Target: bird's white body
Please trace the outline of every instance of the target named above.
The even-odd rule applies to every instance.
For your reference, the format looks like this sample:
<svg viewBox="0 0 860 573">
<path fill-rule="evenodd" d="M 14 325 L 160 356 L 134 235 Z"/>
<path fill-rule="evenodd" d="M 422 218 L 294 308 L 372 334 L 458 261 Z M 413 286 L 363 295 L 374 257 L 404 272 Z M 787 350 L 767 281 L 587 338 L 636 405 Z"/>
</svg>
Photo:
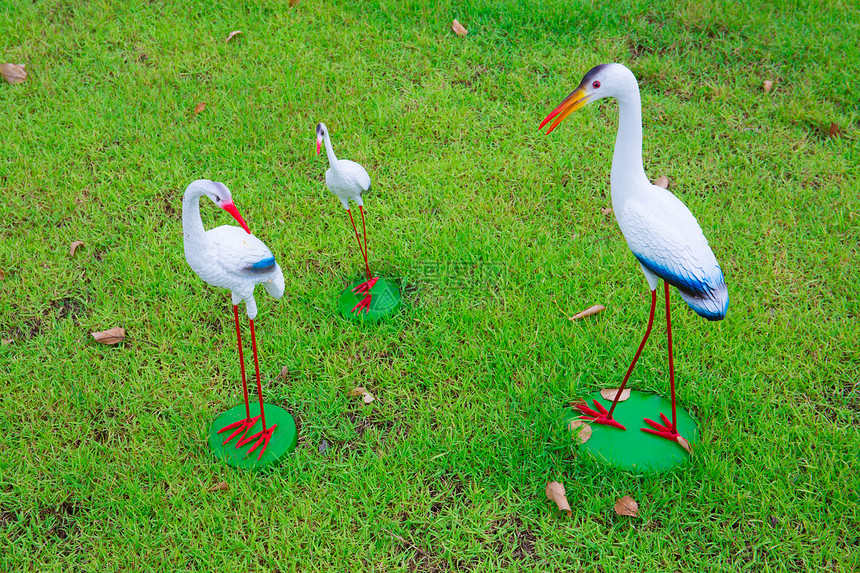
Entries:
<svg viewBox="0 0 860 573">
<path fill-rule="evenodd" d="M 697 220 L 683 203 L 669 191 L 651 183 L 645 174 L 642 161 L 642 136 L 641 103 L 637 80 L 630 70 L 618 63 L 599 66 L 603 83 L 600 89 L 612 92 L 600 97 L 614 96 L 619 101 L 619 124 L 610 178 L 613 209 L 622 232 L 631 250 L 639 261 L 651 289 L 655 290 L 658 285 L 658 277 L 678 288 L 682 297 L 695 312 L 711 321 L 724 318 L 728 308 L 728 292 L 722 272 Z M 582 84 L 587 84 L 588 75 Z"/>
<path fill-rule="evenodd" d="M 282 271 L 267 246 L 253 235 L 238 227 L 226 225 L 205 231 L 200 215 L 200 196 L 228 192 L 222 184 L 206 180 L 198 180 L 189 185 L 183 198 L 183 229 L 186 260 L 193 270 L 207 283 L 230 290 L 234 306 L 245 300 L 247 316 L 252 320 L 257 316 L 257 307 L 253 294 L 256 284 L 263 284 L 268 293 L 278 300 L 283 294 L 285 286 Z"/>
<path fill-rule="evenodd" d="M 349 201 L 354 201 L 359 207 L 363 206 L 362 194 L 370 190 L 371 186 L 371 180 L 366 170 L 358 163 L 348 160 L 338 159 L 333 150 L 328 132 L 323 123 L 319 126 L 318 131 L 323 139 L 330 166 L 325 175 L 327 186 L 332 193 L 337 196 L 345 209 L 350 210 Z"/>
</svg>

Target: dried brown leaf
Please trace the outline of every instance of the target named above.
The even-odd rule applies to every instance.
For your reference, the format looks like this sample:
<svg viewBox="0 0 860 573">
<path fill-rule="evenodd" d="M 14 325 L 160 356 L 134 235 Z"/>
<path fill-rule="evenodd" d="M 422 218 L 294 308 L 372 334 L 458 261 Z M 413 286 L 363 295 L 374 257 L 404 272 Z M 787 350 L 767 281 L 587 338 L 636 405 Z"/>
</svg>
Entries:
<svg viewBox="0 0 860 573">
<path fill-rule="evenodd" d="M 290 7 L 294 7 L 298 4 L 299 0 L 289 0 L 288 3 Z"/>
<path fill-rule="evenodd" d="M 569 430 L 576 433 L 577 438 L 580 444 L 586 443 L 592 437 L 592 429 L 589 423 L 576 419 L 569 422 L 568 427 Z"/>
<path fill-rule="evenodd" d="M 194 114 L 198 114 L 202 112 L 206 107 L 206 103 L 204 102 L 199 102 L 195 107 L 193 111 Z"/>
<path fill-rule="evenodd" d="M 208 489 L 207 492 L 211 492 L 224 491 L 228 489 L 229 487 L 227 481 L 223 481 L 216 484 Z"/>
<path fill-rule="evenodd" d="M 661 187 L 665 189 L 668 189 L 670 183 L 668 177 L 664 176 L 660 176 L 660 177 L 656 179 L 653 183 L 655 185 L 659 187 Z"/>
<path fill-rule="evenodd" d="M 618 392 L 618 388 L 608 388 L 606 389 L 601 389 L 600 392 L 601 395 L 605 400 L 612 401 L 616 398 L 615 397 Z M 631 394 L 631 389 L 624 389 L 621 393 L 621 395 L 618 402 L 622 402 L 628 400 Z"/>
<path fill-rule="evenodd" d="M 85 244 L 83 243 L 85 242 L 79 240 L 73 241 L 70 246 L 70 256 L 74 256 L 77 249 Z"/>
<path fill-rule="evenodd" d="M 26 79 L 27 75 L 24 64 L 17 64 L 5 63 L 0 65 L 0 75 L 9 83 L 13 85 L 21 83 Z"/>
<path fill-rule="evenodd" d="M 770 80 L 765 80 L 762 85 L 762 88 L 765 93 L 769 93 L 772 90 L 773 86 L 773 82 Z"/>
<path fill-rule="evenodd" d="M 5 346 L 10 344 L 14 342 L 14 339 L 2 339 L 2 345 Z"/>
<path fill-rule="evenodd" d="M 676 440 L 679 445 L 689 453 L 692 454 L 692 448 L 688 441 L 684 438 L 682 436 L 678 436 Z"/>
<path fill-rule="evenodd" d="M 225 43 L 227 43 L 236 36 L 243 33 L 243 32 L 239 30 L 237 30 L 230 32 L 230 33 L 225 40 Z"/>
<path fill-rule="evenodd" d="M 566 492 L 564 487 L 561 483 L 553 481 L 554 482 L 548 482 L 545 488 L 545 493 L 547 497 L 557 505 L 559 510 L 566 512 L 568 518 L 572 516 L 571 508 L 566 497 Z"/>
<path fill-rule="evenodd" d="M 600 211 L 604 216 L 608 216 L 612 214 L 614 210 L 610 207 L 602 207 L 601 206 Z"/>
<path fill-rule="evenodd" d="M 126 337 L 126 330 L 122 327 L 116 327 L 103 331 L 90 333 L 97 342 L 108 345 L 113 345 L 123 341 Z"/>
<path fill-rule="evenodd" d="M 570 320 L 576 320 L 590 316 L 596 314 L 605 310 L 605 306 L 598 304 L 590 307 L 585 310 L 577 313 L 568 319 Z"/>
<path fill-rule="evenodd" d="M 831 122 L 829 129 L 829 136 L 832 137 L 837 137 L 840 133 L 840 129 L 837 123 Z"/>
<path fill-rule="evenodd" d="M 1 268 L 0 271 L 0 280 L 5 280 L 5 274 Z"/>
<path fill-rule="evenodd" d="M 351 397 L 361 396 L 365 404 L 368 404 L 375 400 L 375 397 L 363 387 L 356 387 L 347 394 Z"/>
<path fill-rule="evenodd" d="M 290 371 L 287 365 L 283 366 L 279 373 L 278 378 L 282 379 L 282 380 L 286 381 L 287 378 L 290 372 Z"/>
<path fill-rule="evenodd" d="M 637 517 L 639 507 L 637 502 L 629 496 L 625 496 L 615 501 L 614 510 L 618 516 L 624 516 Z"/>
<path fill-rule="evenodd" d="M 459 23 L 459 21 L 455 19 L 452 23 L 452 31 L 456 33 L 460 37 L 464 37 L 469 33 L 463 25 Z"/>
</svg>

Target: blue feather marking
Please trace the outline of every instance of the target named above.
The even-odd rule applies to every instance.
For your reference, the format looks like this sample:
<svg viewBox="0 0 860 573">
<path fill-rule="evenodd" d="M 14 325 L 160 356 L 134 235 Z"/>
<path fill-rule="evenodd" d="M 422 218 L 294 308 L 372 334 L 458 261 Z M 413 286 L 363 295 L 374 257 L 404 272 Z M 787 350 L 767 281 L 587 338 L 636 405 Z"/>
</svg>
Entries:
<svg viewBox="0 0 860 573">
<path fill-rule="evenodd" d="M 705 293 L 710 290 L 710 286 L 704 281 L 690 274 L 679 274 L 672 269 L 666 267 L 655 263 L 635 253 L 634 255 L 644 267 L 665 281 L 681 290 L 694 294 Z"/>
<path fill-rule="evenodd" d="M 728 308 L 728 294 L 722 272 L 717 269 L 720 276 L 699 278 L 691 274 L 679 274 L 674 270 L 657 264 L 634 253 L 637 259 L 644 267 L 669 284 L 678 288 L 687 304 L 699 315 L 709 320 L 722 320 L 726 315 Z"/>
<path fill-rule="evenodd" d="M 261 260 L 246 268 L 246 270 L 251 271 L 263 271 L 271 269 L 275 267 L 276 262 L 274 256 L 272 256 Z"/>
</svg>

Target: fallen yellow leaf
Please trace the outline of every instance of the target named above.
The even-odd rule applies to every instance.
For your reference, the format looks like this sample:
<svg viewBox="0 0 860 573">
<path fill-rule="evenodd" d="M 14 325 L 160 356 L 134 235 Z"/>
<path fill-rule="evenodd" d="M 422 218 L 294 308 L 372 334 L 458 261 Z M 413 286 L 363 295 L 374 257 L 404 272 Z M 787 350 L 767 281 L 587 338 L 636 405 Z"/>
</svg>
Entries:
<svg viewBox="0 0 860 573">
<path fill-rule="evenodd" d="M 73 241 L 70 246 L 70 256 L 74 256 L 77 249 L 85 244 L 83 243 L 85 242 L 79 240 Z"/>
<path fill-rule="evenodd" d="M 561 483 L 553 481 L 554 482 L 548 482 L 545 489 L 546 496 L 557 505 L 559 510 L 566 512 L 568 517 L 572 517 L 572 512 L 566 496 L 566 492 L 564 487 Z"/>
<path fill-rule="evenodd" d="M 771 90 L 773 86 L 773 82 L 770 80 L 765 80 L 763 83 L 762 87 L 765 93 L 769 93 Z"/>
<path fill-rule="evenodd" d="M 616 501 L 614 508 L 617 515 L 622 516 L 638 517 L 638 504 L 634 499 L 629 496 L 624 496 Z"/>
<path fill-rule="evenodd" d="M 613 213 L 613 209 L 610 207 L 601 207 L 600 210 L 603 215 L 608 217 L 609 215 Z"/>
<path fill-rule="evenodd" d="M 452 29 L 460 38 L 465 36 L 469 33 L 462 24 L 461 24 L 455 19 L 452 23 Z"/>
<path fill-rule="evenodd" d="M 659 187 L 661 187 L 665 189 L 668 189 L 669 183 L 669 179 L 665 176 L 661 176 L 654 181 L 653 184 Z"/>
<path fill-rule="evenodd" d="M 688 441 L 686 439 L 679 435 L 676 440 L 679 445 L 689 453 L 692 454 L 692 448 Z"/>
<path fill-rule="evenodd" d="M 605 389 L 601 389 L 600 392 L 601 396 L 606 400 L 613 401 L 618 392 L 618 388 L 609 388 Z M 631 389 L 626 389 L 621 392 L 621 396 L 619 397 L 618 402 L 626 401 L 630 397 L 631 393 Z"/>
<path fill-rule="evenodd" d="M 5 63 L 0 65 L 0 75 L 9 83 L 13 85 L 21 83 L 26 79 L 27 75 L 24 64 L 17 64 Z"/>
<path fill-rule="evenodd" d="M 203 111 L 206 107 L 206 103 L 204 102 L 199 102 L 195 107 L 193 111 L 194 114 L 198 114 Z"/>
<path fill-rule="evenodd" d="M 226 481 L 222 481 L 208 489 L 207 492 L 214 492 L 227 490 L 229 487 Z"/>
<path fill-rule="evenodd" d="M 124 327 L 116 327 L 103 331 L 90 333 L 96 341 L 102 344 L 113 345 L 123 341 L 126 337 L 126 333 Z"/>
</svg>

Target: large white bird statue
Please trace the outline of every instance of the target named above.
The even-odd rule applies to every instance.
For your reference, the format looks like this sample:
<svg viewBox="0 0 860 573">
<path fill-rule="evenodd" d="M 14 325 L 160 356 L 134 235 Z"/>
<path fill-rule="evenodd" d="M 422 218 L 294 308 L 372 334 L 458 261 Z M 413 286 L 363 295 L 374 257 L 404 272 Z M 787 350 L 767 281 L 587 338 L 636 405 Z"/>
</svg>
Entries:
<svg viewBox="0 0 860 573">
<path fill-rule="evenodd" d="M 225 445 L 241 433 L 236 448 L 257 440 L 246 456 L 260 447 L 258 459 L 262 457 L 277 425 L 267 426 L 263 406 L 263 398 L 254 326 L 257 308 L 253 293 L 256 284 L 262 284 L 270 295 L 277 299 L 283 295 L 285 286 L 282 272 L 273 255 L 266 245 L 251 233 L 234 204 L 229 190 L 223 183 L 200 179 L 188 185 L 183 198 L 183 226 L 185 257 L 189 265 L 205 282 L 231 291 L 246 412 L 246 418 L 220 429 L 218 433 L 234 430 L 224 442 Z M 239 322 L 238 306 L 243 300 L 246 305 L 246 312 L 249 319 L 260 412 L 259 416 L 251 417 Z M 233 216 L 242 228 L 226 225 L 205 231 L 200 214 L 200 198 L 204 195 Z M 247 432 L 261 419 L 263 430 L 247 437 Z"/>
<path fill-rule="evenodd" d="M 649 427 L 642 430 L 670 440 L 678 441 L 669 301 L 671 284 L 677 288 L 683 300 L 699 315 L 709 320 L 721 320 L 726 316 L 729 300 L 727 288 L 722 271 L 696 219 L 682 202 L 666 189 L 651 184 L 644 171 L 642 159 L 642 110 L 638 83 L 632 72 L 622 64 L 612 63 L 596 66 L 586 73 L 578 87 L 539 124 L 541 129 L 552 120 L 548 135 L 569 115 L 589 103 L 608 97 L 615 97 L 619 105 L 619 123 L 610 176 L 612 206 L 620 228 L 629 246 L 639 263 L 651 290 L 650 316 L 645 334 L 608 411 L 594 399 L 594 410 L 584 403 L 577 405 L 583 419 L 624 429 L 612 416 L 622 392 L 648 338 L 653 324 L 659 278 L 664 280 L 672 417 L 671 421 L 661 412 L 662 424 L 646 418 Z"/>
<path fill-rule="evenodd" d="M 316 126 L 317 144 L 317 154 L 321 152 L 321 147 L 324 142 L 330 166 L 325 175 L 327 186 L 332 193 L 337 196 L 349 216 L 358 244 L 366 265 L 366 274 L 367 280 L 354 288 L 354 292 L 366 294 L 365 298 L 353 308 L 353 312 L 368 311 L 371 301 L 371 290 L 379 278 L 373 277 L 369 268 L 365 219 L 362 195 L 371 189 L 371 180 L 366 170 L 359 164 L 350 160 L 338 159 L 333 150 L 328 130 L 322 122 Z M 364 242 L 363 246 L 358 233 L 350 208 L 350 201 L 355 202 L 361 211 Z"/>
</svg>

